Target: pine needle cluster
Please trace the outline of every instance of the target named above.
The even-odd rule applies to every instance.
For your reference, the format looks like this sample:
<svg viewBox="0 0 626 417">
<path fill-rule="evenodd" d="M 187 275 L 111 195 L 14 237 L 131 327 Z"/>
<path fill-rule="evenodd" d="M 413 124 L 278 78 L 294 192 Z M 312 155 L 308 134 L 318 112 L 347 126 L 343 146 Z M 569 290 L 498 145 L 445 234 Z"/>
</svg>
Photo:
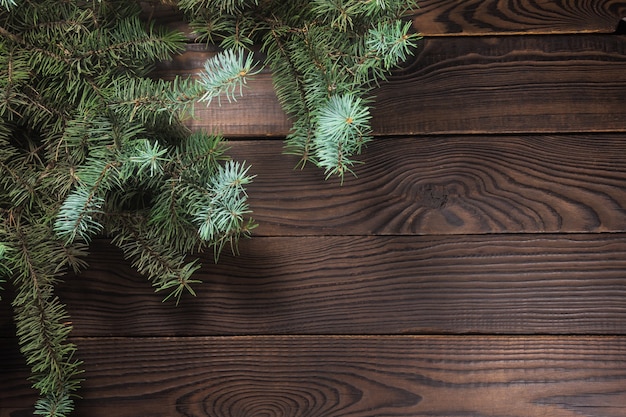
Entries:
<svg viewBox="0 0 626 417">
<path fill-rule="evenodd" d="M 203 74 L 203 84 L 190 79 L 154 80 L 148 77 L 153 64 L 183 50 L 185 39 L 182 34 L 163 31 L 139 19 L 139 4 L 123 0 L 76 1 L 38 0 L 2 0 L 0 14 L 0 276 L 14 285 L 16 295 L 12 301 L 20 347 L 32 372 L 33 387 L 42 393 L 34 412 L 47 416 L 66 416 L 73 409 L 73 396 L 80 383 L 81 367 L 75 356 L 76 347 L 67 340 L 71 329 L 65 307 L 53 291 L 67 270 L 84 270 L 88 245 L 95 236 L 108 236 L 165 297 L 179 300 L 185 291 L 194 294 L 192 273 L 200 267 L 196 259 L 189 258 L 204 248 L 213 248 L 216 255 L 226 245 L 249 233 L 252 226 L 244 187 L 252 180 L 247 164 L 228 160 L 221 137 L 200 132 L 190 133 L 181 122 L 197 100 L 207 100 L 237 89 L 246 64 L 231 70 L 237 78 Z"/>
<path fill-rule="evenodd" d="M 418 6 L 411 0 L 179 0 L 178 6 L 187 12 L 194 30 L 200 39 L 219 44 L 236 55 L 258 44 L 265 55 L 265 63 L 272 71 L 276 93 L 286 113 L 293 118 L 293 128 L 286 141 L 286 153 L 299 155 L 303 166 L 308 160 L 324 169 L 327 177 L 334 175 L 341 177 L 351 171 L 356 161 L 354 157 L 371 138 L 370 109 L 373 88 L 399 63 L 409 55 L 420 36 L 411 32 L 411 22 L 401 20 L 408 12 Z"/>
<path fill-rule="evenodd" d="M 372 137 L 370 122 L 371 91 L 410 52 L 419 36 L 400 18 L 416 4 L 411 0 L 180 0 L 176 3 L 185 12 L 198 39 L 219 44 L 224 50 L 206 62 L 204 71 L 195 78 L 154 79 L 149 76 L 154 64 L 182 51 L 186 40 L 184 34 L 163 30 L 141 20 L 138 2 L 123 0 L 0 0 L 0 283 L 14 285 L 13 311 L 21 350 L 32 372 L 32 384 L 41 394 L 34 414 L 55 417 L 70 415 L 83 372 L 74 345 L 68 338 L 72 327 L 66 309 L 53 290 L 68 271 L 83 271 L 89 244 L 94 237 L 108 237 L 165 298 L 179 300 L 185 292 L 194 294 L 194 273 L 200 266 L 196 254 L 210 247 L 216 259 L 226 245 L 233 246 L 254 227 L 247 201 L 246 187 L 252 180 L 247 163 L 229 160 L 221 136 L 187 130 L 181 120 L 192 115 L 195 104 L 235 100 L 248 79 L 267 65 L 273 74 L 277 95 L 294 126 L 286 141 L 286 152 L 301 155 L 301 163 L 311 162 L 323 168 L 327 176 L 345 176 L 357 162 L 355 157 Z M 256 61 L 257 46 L 265 59 Z"/>
</svg>

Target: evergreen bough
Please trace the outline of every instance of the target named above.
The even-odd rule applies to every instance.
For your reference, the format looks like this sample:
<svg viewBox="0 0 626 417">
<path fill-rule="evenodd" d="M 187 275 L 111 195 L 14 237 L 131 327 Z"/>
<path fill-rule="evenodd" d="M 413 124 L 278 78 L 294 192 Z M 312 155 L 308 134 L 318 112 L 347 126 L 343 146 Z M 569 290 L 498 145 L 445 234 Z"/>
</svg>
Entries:
<svg viewBox="0 0 626 417">
<path fill-rule="evenodd" d="M 371 138 L 369 105 L 372 99 L 370 93 L 391 69 L 407 57 L 419 36 L 410 32 L 411 22 L 400 19 L 409 11 L 418 6 L 413 0 L 229 0 L 222 1 L 202 0 L 178 0 L 179 7 L 187 13 L 192 27 L 200 38 L 228 49 L 243 50 L 259 44 L 266 57 L 265 63 L 272 71 L 275 90 L 284 110 L 293 120 L 293 128 L 286 140 L 286 153 L 300 155 L 302 165 L 309 161 L 323 168 L 327 176 L 337 175 L 342 178 L 357 163 L 353 158 Z"/>
<path fill-rule="evenodd" d="M 266 65 L 272 70 L 277 95 L 286 112 L 293 118 L 293 128 L 286 140 L 286 152 L 300 155 L 302 164 L 311 161 L 330 175 L 344 176 L 357 163 L 353 158 L 371 138 L 369 106 L 373 87 L 408 54 L 419 36 L 409 33 L 410 24 L 400 18 L 416 4 L 411 0 L 181 0 L 176 3 L 185 12 L 198 39 L 220 45 L 224 50 L 206 62 L 204 71 L 196 77 L 156 80 L 149 77 L 154 64 L 184 50 L 184 34 L 159 29 L 140 19 L 139 3 L 126 0 L 0 0 L 0 277 L 13 284 L 16 293 L 12 302 L 20 349 L 31 369 L 33 386 L 42 394 L 35 406 L 36 415 L 69 416 L 82 374 L 81 364 L 74 356 L 77 347 L 67 339 L 72 329 L 64 306 L 53 291 L 69 268 L 77 273 L 84 269 L 89 242 L 96 236 L 108 237 L 155 287 L 178 302 L 185 291 L 193 294 L 194 273 L 200 266 L 194 254 L 211 247 L 216 258 L 227 243 L 233 245 L 253 228 L 245 187 L 253 178 L 246 163 L 229 160 L 221 136 L 187 130 L 181 120 L 193 114 L 194 103 L 236 99 L 248 79 Z M 263 62 L 256 62 L 251 49 L 257 47 L 264 56 Z"/>
</svg>

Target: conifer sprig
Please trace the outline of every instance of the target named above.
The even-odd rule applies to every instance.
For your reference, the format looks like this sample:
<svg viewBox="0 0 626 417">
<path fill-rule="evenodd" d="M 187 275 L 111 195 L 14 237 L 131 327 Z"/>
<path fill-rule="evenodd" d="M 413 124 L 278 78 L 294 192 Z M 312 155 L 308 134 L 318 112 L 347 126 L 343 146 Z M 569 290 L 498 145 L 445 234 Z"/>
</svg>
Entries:
<svg viewBox="0 0 626 417">
<path fill-rule="evenodd" d="M 227 241 L 235 245 L 238 237 L 248 234 L 253 225 L 243 189 L 251 179 L 246 164 L 227 161 L 221 137 L 199 132 L 192 134 L 179 122 L 192 113 L 194 102 L 203 97 L 235 94 L 246 79 L 242 71 L 254 72 L 249 56 L 225 54 L 219 65 L 229 64 L 235 78 L 225 79 L 215 88 L 192 79 L 156 80 L 146 77 L 153 64 L 183 49 L 183 35 L 158 29 L 138 18 L 140 10 L 136 3 L 123 0 L 102 0 L 91 2 L 60 2 L 53 0 L 26 2 L 3 0 L 0 12 L 0 207 L 0 277 L 12 282 L 16 295 L 12 303 L 20 348 L 32 372 L 32 383 L 42 396 L 35 406 L 35 414 L 51 417 L 68 416 L 81 379 L 81 363 L 74 358 L 76 347 L 67 340 L 72 327 L 65 307 L 53 290 L 69 269 L 78 274 L 84 267 L 87 245 L 96 236 L 109 237 L 157 289 L 178 302 L 185 293 L 194 294 L 194 273 L 201 265 L 192 254 L 211 246 L 217 255 Z M 195 220 L 199 212 L 211 206 L 211 214 L 202 226 Z M 200 229 L 207 225 L 214 231 L 209 236 Z M 232 187 L 222 185 L 229 180 Z"/>
<path fill-rule="evenodd" d="M 206 0 L 182 0 L 178 5 L 188 12 L 192 27 L 201 39 L 218 42 L 228 50 L 245 48 L 252 44 L 259 44 L 266 57 L 265 64 L 271 69 L 277 96 L 285 111 L 293 120 L 293 127 L 286 140 L 285 152 L 300 155 L 302 164 L 310 161 L 323 168 L 327 174 L 343 177 L 356 162 L 354 158 L 371 137 L 369 106 L 371 102 L 373 88 L 400 62 L 406 59 L 416 45 L 419 35 L 411 32 L 411 22 L 401 19 L 418 5 L 412 0 L 296 0 L 287 2 L 278 0 L 221 2 Z M 350 124 L 334 124 L 335 130 L 330 129 L 326 123 L 329 109 L 339 110 L 338 103 L 355 103 L 359 97 L 358 108 L 364 110 L 352 113 Z M 228 98 L 234 98 L 234 89 L 228 91 Z M 231 71 L 224 79 L 234 76 Z M 214 67 L 209 73 L 217 73 Z"/>
<path fill-rule="evenodd" d="M 3 8 L 8 10 L 13 7 L 17 5 L 16 0 L 0 0 L 0 6 Z"/>
<path fill-rule="evenodd" d="M 53 293 L 54 288 L 62 272 L 56 268 L 65 261 L 59 258 L 60 252 L 55 249 L 56 243 L 50 239 L 51 232 L 46 224 L 38 223 L 29 225 L 15 224 L 12 229 L 7 230 L 12 246 L 16 248 L 16 253 L 10 260 L 9 265 L 13 272 L 12 277 L 17 293 L 12 303 L 21 351 L 32 371 L 33 386 L 43 395 L 36 405 L 37 411 L 42 415 L 58 416 L 60 411 L 72 411 L 71 396 L 80 383 L 80 362 L 72 358 L 77 346 L 66 341 L 71 329 L 65 307 Z"/>
<path fill-rule="evenodd" d="M 250 50 L 258 44 L 273 75 L 277 95 L 286 112 L 293 118 L 293 128 L 286 140 L 286 152 L 298 153 L 303 164 L 309 161 L 323 168 L 327 176 L 344 177 L 359 162 L 356 157 L 371 138 L 371 90 L 395 66 L 410 55 L 418 37 L 401 18 L 416 5 L 413 0 L 180 0 L 177 5 L 186 12 L 199 38 L 217 43 L 223 48 L 196 77 L 156 80 L 148 77 L 154 64 L 184 50 L 185 37 L 181 33 L 166 31 L 140 19 L 138 2 L 123 0 L 71 1 L 42 0 L 0 0 L 0 281 L 9 281 L 16 291 L 12 303 L 20 348 L 31 370 L 33 386 L 42 394 L 34 413 L 49 417 L 65 417 L 71 412 L 82 374 L 81 363 L 75 357 L 76 347 L 67 340 L 72 327 L 65 307 L 53 290 L 69 269 L 77 273 L 86 267 L 85 256 L 91 240 L 99 236 L 109 238 L 166 299 L 180 300 L 185 293 L 195 294 L 195 273 L 201 266 L 194 254 L 212 247 L 215 259 L 228 243 L 236 250 L 237 241 L 254 229 L 245 187 L 254 179 L 246 163 L 228 160 L 220 135 L 188 131 L 180 120 L 193 115 L 194 104 L 238 100 L 249 78 L 263 69 Z"/>
<path fill-rule="evenodd" d="M 199 100 L 205 102 L 208 106 L 215 97 L 219 98 L 224 94 L 229 101 L 236 101 L 236 92 L 241 96 L 248 77 L 255 75 L 258 71 L 254 69 L 255 64 L 253 58 L 252 53 L 246 52 L 241 48 L 224 50 L 205 62 L 204 71 L 199 74 L 200 80 L 200 87 L 204 93 Z"/>
<path fill-rule="evenodd" d="M 355 163 L 349 156 L 361 153 L 362 147 L 371 140 L 371 130 L 369 125 L 370 115 L 369 109 L 360 97 L 349 94 L 339 96 L 335 95 L 331 96 L 325 105 L 319 109 L 316 122 L 316 131 L 313 148 L 318 160 L 318 165 L 324 167 L 327 178 L 334 174 L 342 178 L 346 172 L 353 172 L 351 168 Z"/>
</svg>

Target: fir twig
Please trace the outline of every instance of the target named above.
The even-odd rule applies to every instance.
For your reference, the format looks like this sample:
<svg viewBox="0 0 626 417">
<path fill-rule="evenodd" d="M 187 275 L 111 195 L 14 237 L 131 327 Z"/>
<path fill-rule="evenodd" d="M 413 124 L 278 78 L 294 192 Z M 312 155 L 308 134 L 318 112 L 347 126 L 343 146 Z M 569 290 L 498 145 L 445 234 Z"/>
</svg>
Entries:
<svg viewBox="0 0 626 417">
<path fill-rule="evenodd" d="M 219 101 L 220 95 L 225 95 L 229 101 L 236 101 L 236 92 L 243 96 L 243 87 L 246 83 L 248 77 L 252 76 L 258 72 L 254 70 L 254 61 L 251 53 L 245 53 L 241 48 L 234 50 L 227 50 L 219 53 L 214 57 L 206 61 L 203 72 L 200 75 L 200 84 L 204 93 L 199 100 L 205 102 L 209 105 L 213 99 L 217 97 Z"/>
<path fill-rule="evenodd" d="M 296 0 L 288 2 L 275 0 L 255 1 L 241 1 L 225 6 L 223 2 L 204 0 L 183 0 L 178 5 L 189 13 L 191 24 L 201 38 L 217 42 L 221 35 L 221 46 L 229 50 L 255 43 L 259 44 L 266 55 L 266 64 L 271 68 L 277 96 L 285 111 L 293 120 L 293 127 L 286 140 L 285 152 L 300 155 L 300 165 L 310 161 L 323 168 L 327 175 L 336 175 L 342 178 L 356 162 L 353 158 L 370 138 L 369 111 L 358 112 L 354 124 L 340 125 L 342 130 L 329 133 L 318 120 L 326 118 L 328 109 L 337 109 L 333 97 L 359 99 L 359 107 L 365 109 L 370 101 L 372 88 L 387 75 L 391 69 L 410 54 L 419 36 L 411 32 L 411 22 L 404 22 L 402 18 L 408 10 L 416 7 L 415 1 L 369 0 Z M 230 81 L 237 80 L 235 72 L 227 72 L 223 78 Z M 211 73 L 219 73 L 220 68 L 228 68 L 230 64 L 211 68 Z M 234 88 L 227 91 L 227 98 L 235 99 Z M 346 134 L 340 139 L 338 131 Z"/>
<path fill-rule="evenodd" d="M 195 295 L 193 274 L 201 265 L 188 255 L 209 245 L 219 252 L 226 241 L 236 241 L 237 235 L 250 228 L 244 187 L 250 180 L 247 164 L 226 162 L 221 137 L 189 132 L 179 121 L 193 111 L 194 102 L 223 93 L 233 95 L 245 82 L 245 77 L 255 72 L 250 56 L 242 54 L 217 62 L 220 68 L 231 60 L 237 63 L 237 76 L 215 87 L 187 78 L 170 81 L 149 79 L 146 75 L 152 64 L 182 50 L 184 37 L 140 22 L 138 4 L 120 0 L 101 2 L 26 2 L 15 8 L 12 1 L 0 0 L 10 10 L 0 10 L 0 203 L 0 281 L 7 277 L 16 289 L 13 304 L 19 347 L 31 368 L 33 385 L 42 396 L 35 406 L 35 414 L 50 417 L 65 417 L 73 410 L 73 399 L 80 384 L 81 363 L 73 358 L 76 347 L 67 340 L 72 326 L 64 305 L 54 294 L 54 289 L 69 267 L 77 273 L 84 269 L 88 244 L 95 236 L 108 236 L 121 247 L 139 271 L 147 275 L 158 291 L 167 291 L 178 302 L 185 291 Z M 214 234 L 203 237 L 194 219 L 201 208 L 214 203 Z M 236 183 L 231 188 L 218 186 L 226 180 Z M 225 210 L 231 217 L 225 221 Z"/>
<path fill-rule="evenodd" d="M 97 236 L 109 237 L 158 290 L 179 302 L 184 293 L 195 294 L 195 273 L 201 265 L 193 255 L 207 247 L 213 248 L 215 260 L 227 244 L 236 251 L 237 242 L 254 228 L 245 188 L 253 179 L 245 162 L 229 161 L 220 136 L 197 132 L 192 134 L 179 121 L 193 114 L 194 104 L 238 100 L 249 78 L 263 69 L 251 50 L 255 43 L 266 56 L 264 64 L 271 68 L 277 96 L 294 123 L 286 142 L 286 152 L 293 152 L 323 168 L 327 176 L 345 177 L 358 162 L 355 157 L 372 137 L 370 108 L 372 88 L 397 64 L 409 56 L 418 37 L 401 18 L 416 3 L 412 0 L 180 0 L 177 5 L 187 13 L 200 38 L 218 43 L 225 49 L 207 62 L 198 77 L 178 77 L 168 81 L 148 77 L 153 64 L 185 49 L 183 34 L 162 30 L 140 20 L 138 3 L 124 0 L 76 2 L 0 0 L 0 280 L 12 282 L 16 296 L 12 302 L 20 348 L 32 372 L 33 385 L 41 393 L 34 412 L 49 417 L 68 416 L 80 383 L 81 365 L 74 357 L 76 347 L 67 340 L 72 324 L 54 289 L 69 267 L 77 273 L 86 267 L 85 256 L 90 240 Z"/>
</svg>

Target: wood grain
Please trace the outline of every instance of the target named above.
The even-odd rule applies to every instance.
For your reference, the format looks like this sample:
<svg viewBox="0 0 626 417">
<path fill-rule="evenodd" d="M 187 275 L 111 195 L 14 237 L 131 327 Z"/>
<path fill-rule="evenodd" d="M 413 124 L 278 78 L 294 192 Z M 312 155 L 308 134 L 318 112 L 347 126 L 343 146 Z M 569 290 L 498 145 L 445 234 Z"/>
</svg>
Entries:
<svg viewBox="0 0 626 417">
<path fill-rule="evenodd" d="M 623 69 L 626 62 L 626 36 L 585 36 L 442 38 L 425 41 L 421 50 L 402 72 L 398 72 L 387 84 L 383 84 L 378 92 L 373 113 L 373 127 L 378 134 L 506 133 L 623 131 L 626 118 L 626 73 Z"/>
<path fill-rule="evenodd" d="M 86 379 L 74 416 L 160 417 L 190 416 L 233 417 L 296 417 L 309 416 L 340 417 L 424 416 L 591 417 L 622 417 L 626 411 L 626 339 L 622 337 L 514 337 L 289 337 L 274 336 L 229 338 L 79 339 L 79 357 L 85 361 Z M 16 417 L 27 416 L 30 390 L 12 376 L 0 379 L 0 415 Z"/>
<path fill-rule="evenodd" d="M 551 1 L 527 0 L 418 0 L 419 8 L 409 14 L 413 21 L 415 30 L 426 36 L 461 36 L 492 35 L 607 33 L 614 32 L 620 19 L 626 16 L 626 0 L 563 0 Z M 144 18 L 183 32 L 193 39 L 188 26 L 184 21 L 184 16 L 173 7 L 151 2 L 143 1 Z"/>
<path fill-rule="evenodd" d="M 347 176 L 342 186 L 337 178 L 324 181 L 322 171 L 312 166 L 299 170 L 294 170 L 298 158 L 283 155 L 281 141 L 231 141 L 229 153 L 234 159 L 248 162 L 257 176 L 248 188 L 251 208 L 259 226 L 254 235 L 354 235 L 525 233 L 550 232 L 626 232 L 626 159 L 626 135 L 601 135 L 519 136 L 453 136 L 374 139 L 360 158 L 364 163 L 355 167 L 357 177 Z"/>
<path fill-rule="evenodd" d="M 177 308 L 152 292 L 149 282 L 135 273 L 117 250 L 99 239 L 92 244 L 91 268 L 80 277 L 70 276 L 57 290 L 70 313 L 86 379 L 73 417 L 209 416 L 214 417 L 544 417 L 621 417 L 626 415 L 626 161 L 626 36 L 610 35 L 626 12 L 624 0 L 420 0 L 413 26 L 427 36 L 411 59 L 377 90 L 373 124 L 377 138 L 363 154 L 357 178 L 348 177 L 342 186 L 312 167 L 293 171 L 297 159 L 280 154 L 290 123 L 277 102 L 267 70 L 251 81 L 241 100 L 207 108 L 199 106 L 189 127 L 221 132 L 232 139 L 230 155 L 249 162 L 256 177 L 249 189 L 251 207 L 260 225 L 253 239 L 241 242 L 239 256 L 224 252 L 217 265 L 205 257 L 196 298 L 185 297 Z M 27 382 L 28 373 L 15 341 L 7 290 L 0 305 L 0 417 L 30 417 L 36 395 Z M 216 48 L 193 43 L 190 33 L 187 53 L 159 66 L 155 77 L 196 74 Z M 187 31 L 180 15 L 149 8 L 145 17 Z"/>
<path fill-rule="evenodd" d="M 280 334 L 544 334 L 626 334 L 626 234 L 560 235 L 425 237 L 377 237 L 355 236 L 295 238 L 280 237 L 257 238 L 241 242 L 238 257 L 225 252 L 216 266 L 209 257 L 196 277 L 204 282 L 196 286 L 197 298 L 186 296 L 178 307 L 171 303 L 162 303 L 163 294 L 154 294 L 149 283 L 125 263 L 116 249 L 98 244 L 94 246 L 90 269 L 77 279 L 68 278 L 57 294 L 68 305 L 76 336 L 170 336 Z"/>
<path fill-rule="evenodd" d="M 530 0 L 418 0 L 419 8 L 415 13 L 414 28 L 427 36 L 452 36 L 475 35 L 549 34 L 614 33 L 620 19 L 626 16 L 626 2 L 622 0 L 560 0 L 552 1 Z"/>
<path fill-rule="evenodd" d="M 185 124 L 194 130 L 203 130 L 226 135 L 232 137 L 240 137 L 285 136 L 291 128 L 291 124 L 277 99 L 275 94 L 271 75 L 266 69 L 260 73 L 250 78 L 243 90 L 244 94 L 235 101 L 224 100 L 214 100 L 209 107 L 204 103 L 196 103 L 193 117 L 187 119 Z M 212 57 L 217 53 L 218 49 L 214 46 L 202 44 L 188 44 L 185 53 L 173 57 L 172 61 L 161 61 L 151 75 L 156 78 L 171 79 L 177 76 L 186 77 L 190 76 L 195 77 L 203 71 L 206 60 Z M 262 56 L 257 58 L 262 61 Z"/>
<path fill-rule="evenodd" d="M 622 36 L 580 35 L 582 36 L 466 37 L 426 39 L 415 56 L 376 91 L 372 124 L 376 135 L 541 133 L 590 132 L 619 132 L 623 130 L 626 111 L 626 39 Z M 271 74 L 264 72 L 251 81 L 244 94 L 237 102 L 207 107 L 203 104 L 196 106 L 196 117 L 188 122 L 192 128 L 221 132 L 227 136 L 285 136 L 289 131 L 290 123 L 278 104 L 271 82 Z M 191 45 L 189 51 L 159 69 L 154 76 L 190 75 L 199 72 L 205 59 L 215 52 L 200 45 Z"/>
</svg>

